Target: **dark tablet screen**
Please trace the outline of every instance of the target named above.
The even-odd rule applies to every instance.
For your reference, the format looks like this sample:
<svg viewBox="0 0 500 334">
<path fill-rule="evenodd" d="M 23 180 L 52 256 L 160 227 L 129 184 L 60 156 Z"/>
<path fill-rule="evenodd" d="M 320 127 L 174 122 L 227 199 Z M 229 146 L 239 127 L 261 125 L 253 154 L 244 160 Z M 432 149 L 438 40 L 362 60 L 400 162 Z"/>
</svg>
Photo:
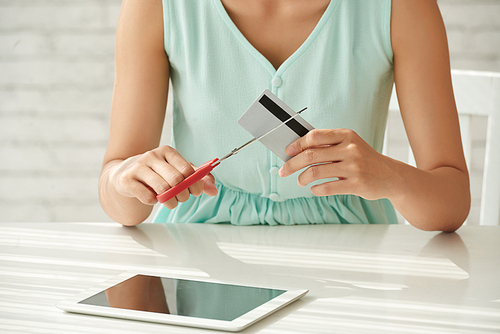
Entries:
<svg viewBox="0 0 500 334">
<path fill-rule="evenodd" d="M 137 275 L 80 302 L 84 304 L 169 314 L 182 316 L 231 321 L 274 298 L 284 293 L 285 290 L 270 289 L 190 280 L 153 276 Z"/>
</svg>

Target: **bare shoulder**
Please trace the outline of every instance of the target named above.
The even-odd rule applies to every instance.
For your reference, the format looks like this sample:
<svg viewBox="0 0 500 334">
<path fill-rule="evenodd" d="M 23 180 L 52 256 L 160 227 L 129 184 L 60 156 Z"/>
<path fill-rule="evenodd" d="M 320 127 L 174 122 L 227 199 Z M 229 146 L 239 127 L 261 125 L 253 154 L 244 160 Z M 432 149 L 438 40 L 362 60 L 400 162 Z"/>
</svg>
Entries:
<svg viewBox="0 0 500 334">
<path fill-rule="evenodd" d="M 446 34 L 444 25 L 438 5 L 436 0 L 392 0 L 391 38 L 396 58 L 399 53 L 413 52 L 416 50 L 431 50 L 438 51 L 437 49 L 447 46 Z"/>
<path fill-rule="evenodd" d="M 394 22 L 399 23 L 405 23 L 403 22 L 412 23 L 426 21 L 431 20 L 436 18 L 436 16 L 440 16 L 439 7 L 436 0 L 392 0 L 392 6 L 393 18 Z"/>
<path fill-rule="evenodd" d="M 162 17 L 163 10 L 162 5 L 162 0 L 123 0 L 122 2 L 120 15 L 126 15 L 128 19 L 134 20 L 129 23 L 158 23 L 152 20 Z"/>
<path fill-rule="evenodd" d="M 161 0 L 123 0 L 118 21 L 116 41 L 118 47 L 120 43 L 129 44 L 135 44 L 136 48 L 139 46 L 145 46 L 149 50 L 163 51 L 163 9 Z"/>
<path fill-rule="evenodd" d="M 396 88 L 405 86 L 415 91 L 415 85 L 422 85 L 429 87 L 428 78 L 434 77 L 433 83 L 445 87 L 451 88 L 450 65 L 447 36 L 445 26 L 436 0 L 392 0 L 391 36 L 392 46 L 394 53 L 394 61 Z M 447 94 L 452 99 L 452 94 Z"/>
</svg>

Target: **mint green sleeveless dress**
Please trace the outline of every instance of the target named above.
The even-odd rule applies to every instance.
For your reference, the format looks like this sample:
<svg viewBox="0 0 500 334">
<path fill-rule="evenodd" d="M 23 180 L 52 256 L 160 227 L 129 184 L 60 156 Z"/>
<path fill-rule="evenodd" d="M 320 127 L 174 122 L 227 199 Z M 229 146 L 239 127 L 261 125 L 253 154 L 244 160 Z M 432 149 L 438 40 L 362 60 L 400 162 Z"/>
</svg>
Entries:
<svg viewBox="0 0 500 334">
<path fill-rule="evenodd" d="M 165 48 L 169 58 L 173 97 L 173 116 L 172 145 L 189 161 L 196 165 L 224 155 L 252 138 L 236 121 L 240 117 L 264 89 L 269 89 L 293 109 L 309 108 L 301 115 L 316 128 L 346 128 L 354 130 L 368 143 L 378 151 L 382 150 L 389 102 L 393 85 L 393 56 L 390 37 L 391 0 L 332 0 L 314 30 L 300 48 L 277 69 L 247 41 L 231 20 L 220 0 L 163 0 Z M 310 187 L 301 188 L 296 184 L 299 172 L 283 179 L 277 172 L 284 163 L 260 143 L 256 143 L 216 167 L 213 172 L 219 193 L 214 197 L 206 196 L 192 197 L 171 211 L 161 206 L 154 218 L 153 222 L 180 223 L 230 223 L 236 225 L 252 225 L 259 224 L 278 225 L 338 223 L 384 224 L 397 223 L 394 209 L 387 199 L 371 201 L 352 195 L 317 197 L 310 192 Z"/>
</svg>

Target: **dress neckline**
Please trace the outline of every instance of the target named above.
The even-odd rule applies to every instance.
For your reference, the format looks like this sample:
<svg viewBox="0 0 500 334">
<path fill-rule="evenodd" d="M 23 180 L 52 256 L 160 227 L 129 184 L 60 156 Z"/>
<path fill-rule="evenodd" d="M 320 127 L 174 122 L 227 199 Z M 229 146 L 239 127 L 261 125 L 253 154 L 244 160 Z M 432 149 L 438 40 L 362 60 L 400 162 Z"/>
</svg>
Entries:
<svg viewBox="0 0 500 334">
<path fill-rule="evenodd" d="M 285 72 L 287 68 L 301 56 L 312 44 L 321 32 L 326 23 L 327 23 L 340 0 L 331 0 L 323 14 L 313 30 L 310 34 L 297 50 L 293 53 L 276 69 L 268 59 L 250 43 L 246 37 L 241 32 L 232 20 L 226 10 L 221 0 L 212 0 L 222 19 L 227 26 L 236 38 L 254 58 L 256 58 L 267 71 L 273 76 Z"/>
</svg>

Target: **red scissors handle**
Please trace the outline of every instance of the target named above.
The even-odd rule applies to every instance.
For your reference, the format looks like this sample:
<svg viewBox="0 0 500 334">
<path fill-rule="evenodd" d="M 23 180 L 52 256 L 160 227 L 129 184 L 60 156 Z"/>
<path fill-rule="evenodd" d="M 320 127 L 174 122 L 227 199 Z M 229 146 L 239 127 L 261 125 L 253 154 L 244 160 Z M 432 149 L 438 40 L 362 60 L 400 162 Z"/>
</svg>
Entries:
<svg viewBox="0 0 500 334">
<path fill-rule="evenodd" d="M 156 196 L 159 203 L 163 203 L 176 196 L 184 190 L 191 186 L 195 183 L 200 180 L 212 171 L 214 167 L 215 167 L 220 163 L 218 158 L 209 161 L 199 166 L 194 173 L 189 176 L 182 181 L 165 192 Z"/>
</svg>

